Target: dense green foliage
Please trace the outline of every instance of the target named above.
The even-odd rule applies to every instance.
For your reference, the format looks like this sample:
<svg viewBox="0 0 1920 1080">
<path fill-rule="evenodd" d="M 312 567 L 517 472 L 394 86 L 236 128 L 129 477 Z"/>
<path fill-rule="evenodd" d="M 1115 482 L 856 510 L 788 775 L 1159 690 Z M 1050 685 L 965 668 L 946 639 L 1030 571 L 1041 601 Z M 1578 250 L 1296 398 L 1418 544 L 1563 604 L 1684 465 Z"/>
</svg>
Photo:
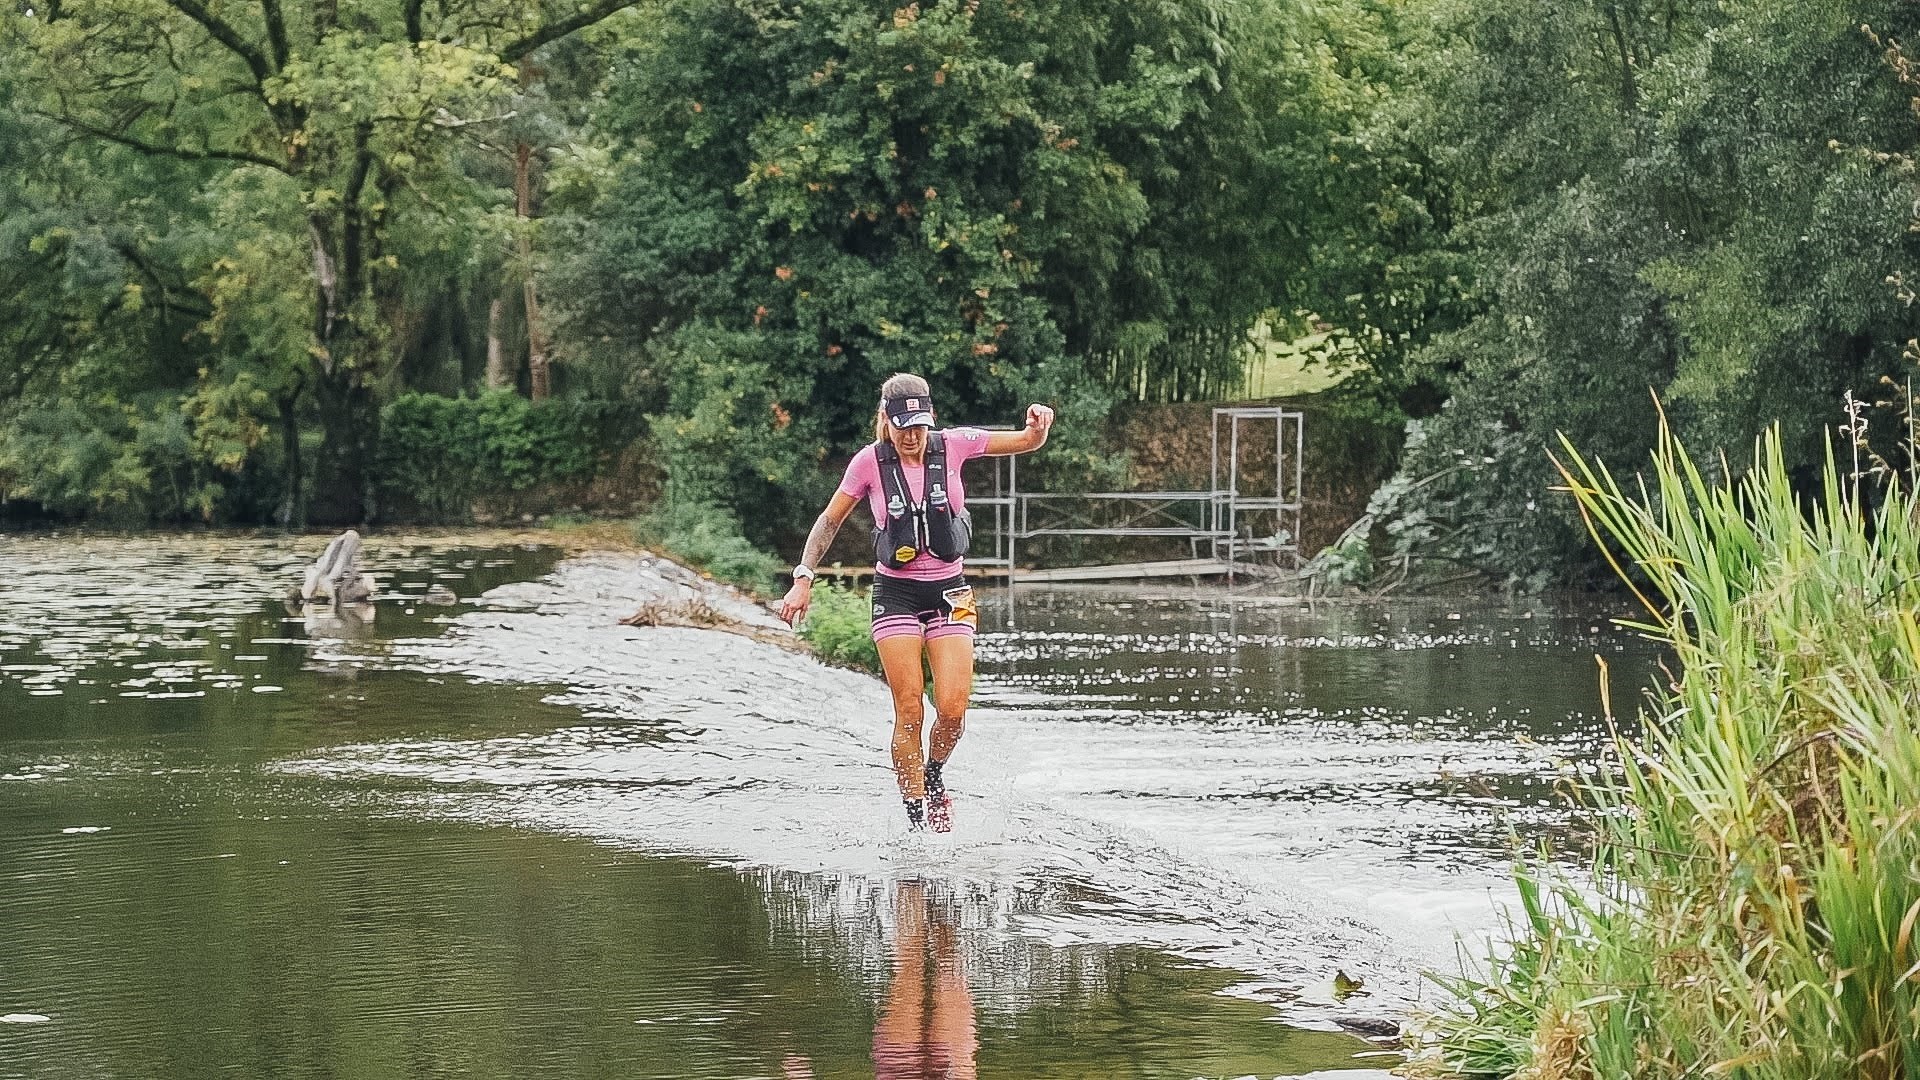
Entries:
<svg viewBox="0 0 1920 1080">
<path fill-rule="evenodd" d="M 1207 374 L 1207 359 L 1156 366 L 1171 340 L 1203 333 L 1243 334 L 1281 289 L 1291 251 L 1283 219 L 1269 211 L 1280 170 L 1263 156 L 1277 138 L 1276 86 L 1263 49 L 1273 9 L 1211 2 L 1140 7 L 1076 0 L 889 5 L 843 0 L 792 7 L 713 0 L 676 0 L 622 50 L 599 124 L 617 140 L 606 196 L 573 223 L 564 277 L 575 340 L 619 340 L 634 323 L 658 331 L 638 346 L 667 386 L 657 435 L 668 451 L 675 492 L 736 509 L 761 539 L 776 525 L 803 525 L 834 479 L 819 464 L 870 439 L 876 386 L 895 370 L 927 375 L 949 421 L 1014 424 L 1030 400 L 1055 401 L 1065 418 L 1045 464 L 1066 474 L 1095 466 L 1094 425 L 1127 389 L 1168 393 Z M 763 512 L 779 494 L 802 496 L 790 521 Z"/>
<path fill-rule="evenodd" d="M 407 386 L 457 391 L 471 385 L 488 335 L 466 316 L 514 272 L 507 242 L 518 228 L 502 163 L 524 133 L 507 128 L 529 70 L 509 66 L 630 5 L 609 0 L 586 6 L 404 0 L 273 0 L 254 9 L 190 0 L 59 0 L 8 6 L 0 27 L 0 59 L 10 73 L 0 91 L 0 331 L 0 411 L 8 432 L 0 473 L 4 493 L 62 513 L 106 513 L 133 518 L 284 519 L 359 520 L 379 514 L 373 475 L 382 405 Z"/>
<path fill-rule="evenodd" d="M 756 594 L 769 593 L 788 565 L 742 539 L 741 523 L 730 511 L 712 505 L 671 497 L 632 524 L 635 542 L 664 552 L 677 561 Z"/>
<path fill-rule="evenodd" d="M 1905 484 L 1869 513 L 1846 470 L 1829 462 L 1821 474 L 1821 508 L 1809 516 L 1791 482 L 1783 438 L 1772 431 L 1760 442 L 1754 469 L 1739 483 L 1709 481 L 1669 433 L 1663 438 L 1648 489 L 1629 496 L 1602 467 L 1576 456 L 1567 477 L 1602 546 L 1626 557 L 1650 615 L 1642 628 L 1671 646 L 1683 673 L 1643 719 L 1644 735 L 1618 742 L 1617 769 L 1590 788 L 1600 844 L 1593 882 L 1559 882 L 1543 871 L 1522 876 L 1523 918 L 1512 950 L 1481 979 L 1457 984 L 1462 1012 L 1441 1022 L 1431 1064 L 1468 1076 L 1740 1076 L 1763 1080 L 1907 1077 L 1920 1070 L 1920 990 L 1914 982 L 1920 858 L 1920 734 L 1912 723 L 1920 684 L 1920 496 Z"/>
<path fill-rule="evenodd" d="M 1551 6 L 1502 1 L 1435 8 L 1431 63 L 1415 86 L 1414 136 L 1450 180 L 1455 221 L 1437 248 L 1463 256 L 1476 314 L 1409 353 L 1409 366 L 1447 388 L 1449 401 L 1411 437 L 1401 476 L 1377 500 L 1382 524 L 1398 523 L 1394 543 L 1535 586 L 1592 564 L 1565 499 L 1549 499 L 1545 450 L 1559 431 L 1602 461 L 1638 461 L 1655 434 L 1650 388 L 1668 401 L 1676 429 L 1689 445 L 1736 455 L 1762 427 L 1778 421 L 1788 461 L 1804 479 L 1819 465 L 1825 426 L 1847 390 L 1862 397 L 1880 376 L 1899 372 L 1904 344 L 1920 330 L 1914 311 L 1892 283 L 1915 255 L 1911 186 L 1899 157 L 1916 143 L 1908 91 L 1863 25 L 1904 36 L 1912 9 L 1882 0 L 1850 0 L 1834 6 L 1574 3 Z"/>
<path fill-rule="evenodd" d="M 0 465 L 4 496 L 60 513 L 155 519 L 362 519 L 392 511 L 375 470 L 412 453 L 384 447 L 383 419 L 408 391 L 459 396 L 550 353 L 557 393 L 624 399 L 651 413 L 677 499 L 734 510 L 762 542 L 803 520 L 831 478 L 820 464 L 864 441 L 874 385 L 899 368 L 929 374 L 949 422 L 1013 423 L 1029 400 L 1050 400 L 1067 415 L 1047 467 L 1082 478 L 1112 467 L 1094 425 L 1118 396 L 1192 396 L 1231 385 L 1244 360 L 1240 337 L 1285 291 L 1310 245 L 1277 206 L 1314 187 L 1314 152 L 1284 149 L 1336 109 L 1295 109 L 1291 94 L 1321 74 L 1301 14 L 1268 0 L 1131 8 L 1083 2 L 781 5 L 716 0 L 568 5 L 279 0 L 254 11 L 188 0 L 68 1 L 8 9 L 0 56 L 17 75 L 0 94 L 1 273 L 9 278 L 0 407 L 20 431 Z M 536 342 L 534 281 L 548 297 L 550 342 Z M 466 497 L 451 483 L 420 504 L 456 513 Z"/>
<path fill-rule="evenodd" d="M 868 437 L 874 387 L 896 369 L 927 374 L 948 423 L 1012 423 L 1033 399 L 1058 405 L 1064 419 L 1032 479 L 1060 486 L 1114 479 L 1118 463 L 1103 426 L 1116 402 L 1234 396 L 1250 329 L 1299 339 L 1360 370 L 1343 385 L 1346 411 L 1409 427 L 1400 473 L 1374 497 L 1372 549 L 1343 548 L 1342 573 L 1482 570 L 1523 588 L 1599 578 L 1567 501 L 1550 495 L 1545 450 L 1560 431 L 1602 460 L 1635 460 L 1653 440 L 1652 389 L 1689 446 L 1737 448 L 1773 421 L 1803 481 L 1820 460 L 1823 416 L 1898 368 L 1917 326 L 1906 266 L 1914 254 L 1909 68 L 1885 44 L 1908 35 L 1912 12 L 1894 0 L 1842 0 L 1836 5 L 1405 0 L 1211 0 L 1144 6 L 1073 0 L 676 0 L 509 4 L 493 0 L 273 0 L 255 8 L 196 0 L 61 0 L 9 6 L 0 27 L 0 312 L 0 499 L 60 515 L 131 521 L 341 519 L 465 514 L 473 482 L 524 483 L 522 472 L 474 472 L 492 451 L 464 438 L 421 488 L 417 449 L 452 422 L 415 394 L 473 398 L 482 388 L 623 404 L 623 427 L 600 436 L 657 446 L 674 501 L 734 519 L 756 545 L 790 546 L 830 487 L 836 463 Z M 547 448 L 548 478 L 577 475 Z"/>
<path fill-rule="evenodd" d="M 523 490 L 537 483 L 585 479 L 593 474 L 607 441 L 602 433 L 619 411 L 582 399 L 531 401 L 503 388 L 463 399 L 415 392 L 401 395 L 386 405 L 381 414 L 382 441 L 376 471 L 376 486 L 390 513 L 443 521 L 465 520 L 474 502 L 494 492 Z"/>
<path fill-rule="evenodd" d="M 798 628 L 799 634 L 823 661 L 877 674 L 881 672 L 881 663 L 871 628 L 870 589 L 843 586 L 821 579 L 814 586 L 808 615 Z"/>
</svg>

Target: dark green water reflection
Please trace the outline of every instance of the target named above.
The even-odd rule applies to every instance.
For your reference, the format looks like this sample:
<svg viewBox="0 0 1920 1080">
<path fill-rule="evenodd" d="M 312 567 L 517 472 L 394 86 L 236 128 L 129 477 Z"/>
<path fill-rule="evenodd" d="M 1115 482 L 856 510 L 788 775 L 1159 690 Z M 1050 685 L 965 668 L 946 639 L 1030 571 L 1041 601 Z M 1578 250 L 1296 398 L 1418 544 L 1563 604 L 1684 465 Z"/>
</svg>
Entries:
<svg viewBox="0 0 1920 1080">
<path fill-rule="evenodd" d="M 245 1075 L 250 1076 L 781 1076 L 801 1061 L 819 1077 L 871 1074 L 877 1009 L 862 973 L 809 954 L 771 924 L 761 883 L 734 873 L 613 853 L 587 843 L 514 833 L 311 816 L 180 820 L 139 799 L 95 804 L 88 820 L 119 820 L 110 833 L 61 834 L 70 812 L 54 803 L 20 816 L 7 837 L 3 917 L 11 938 L 4 1000 L 51 1016 L 46 1024 L 0 1027 L 0 1074 L 45 1077 Z M 1148 952 L 1121 949 L 1101 958 L 1097 985 L 1014 1001 L 944 1002 L 951 1013 L 972 1012 L 982 1076 L 1239 1074 L 1336 1063 L 1354 1048 L 1350 1040 L 1262 1023 L 1267 1009 L 1212 995 L 1227 980 Z M 959 922 L 930 903 L 891 919 Z"/>
</svg>

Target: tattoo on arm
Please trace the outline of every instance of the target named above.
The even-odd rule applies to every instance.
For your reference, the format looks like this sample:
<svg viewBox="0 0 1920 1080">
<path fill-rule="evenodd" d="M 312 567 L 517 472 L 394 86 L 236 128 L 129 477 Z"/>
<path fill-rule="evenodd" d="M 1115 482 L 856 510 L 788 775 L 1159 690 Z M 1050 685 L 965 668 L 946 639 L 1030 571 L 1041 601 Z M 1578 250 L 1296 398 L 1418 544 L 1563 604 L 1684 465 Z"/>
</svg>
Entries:
<svg viewBox="0 0 1920 1080">
<path fill-rule="evenodd" d="M 822 512 L 813 525 L 807 538 L 800 562 L 810 568 L 817 568 L 835 538 L 840 527 L 840 523 L 833 520 L 827 512 Z"/>
</svg>

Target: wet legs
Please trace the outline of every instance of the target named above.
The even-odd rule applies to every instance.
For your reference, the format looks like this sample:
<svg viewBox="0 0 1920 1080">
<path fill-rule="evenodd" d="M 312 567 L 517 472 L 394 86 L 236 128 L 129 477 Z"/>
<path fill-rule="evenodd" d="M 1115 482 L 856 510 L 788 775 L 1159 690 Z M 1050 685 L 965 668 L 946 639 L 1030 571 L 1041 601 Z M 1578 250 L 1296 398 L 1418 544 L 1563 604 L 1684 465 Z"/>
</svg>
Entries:
<svg viewBox="0 0 1920 1080">
<path fill-rule="evenodd" d="M 926 643 L 934 684 L 933 699 L 936 717 L 930 737 L 929 756 L 933 762 L 945 763 L 952 754 L 965 729 L 965 715 L 968 707 L 973 671 L 973 638 L 969 635 L 955 635 L 936 638 Z"/>
<path fill-rule="evenodd" d="M 894 714 L 891 755 L 899 789 L 903 799 L 911 802 L 925 797 L 922 739 L 925 713 L 923 697 L 924 683 L 921 662 L 923 639 L 916 635 L 899 635 L 876 642 L 884 673 L 892 695 Z"/>
<path fill-rule="evenodd" d="M 876 643 L 895 707 L 891 754 L 901 797 L 910 801 L 926 798 L 927 762 L 944 763 L 951 756 L 964 732 L 973 671 L 973 644 L 970 636 L 954 635 L 926 641 L 917 636 L 899 635 Z M 933 674 L 935 719 L 930 733 L 926 732 L 924 691 L 925 685 L 921 662 L 923 647 Z M 929 743 L 923 748 L 923 736 Z"/>
</svg>

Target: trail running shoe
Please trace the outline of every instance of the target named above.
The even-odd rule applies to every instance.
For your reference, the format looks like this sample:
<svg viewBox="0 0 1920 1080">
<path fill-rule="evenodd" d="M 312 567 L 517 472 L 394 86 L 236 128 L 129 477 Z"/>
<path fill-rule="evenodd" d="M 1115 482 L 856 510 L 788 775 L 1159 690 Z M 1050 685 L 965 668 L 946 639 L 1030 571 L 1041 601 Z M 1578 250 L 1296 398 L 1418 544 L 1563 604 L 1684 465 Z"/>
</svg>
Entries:
<svg viewBox="0 0 1920 1080">
<path fill-rule="evenodd" d="M 923 831 L 926 827 L 926 805 L 924 800 L 914 799 L 903 800 L 911 831 Z"/>
<path fill-rule="evenodd" d="M 944 833 L 951 831 L 951 799 L 945 788 L 942 773 L 944 762 L 930 760 L 925 767 L 925 783 L 928 807 L 928 820 L 934 832 Z"/>
</svg>

